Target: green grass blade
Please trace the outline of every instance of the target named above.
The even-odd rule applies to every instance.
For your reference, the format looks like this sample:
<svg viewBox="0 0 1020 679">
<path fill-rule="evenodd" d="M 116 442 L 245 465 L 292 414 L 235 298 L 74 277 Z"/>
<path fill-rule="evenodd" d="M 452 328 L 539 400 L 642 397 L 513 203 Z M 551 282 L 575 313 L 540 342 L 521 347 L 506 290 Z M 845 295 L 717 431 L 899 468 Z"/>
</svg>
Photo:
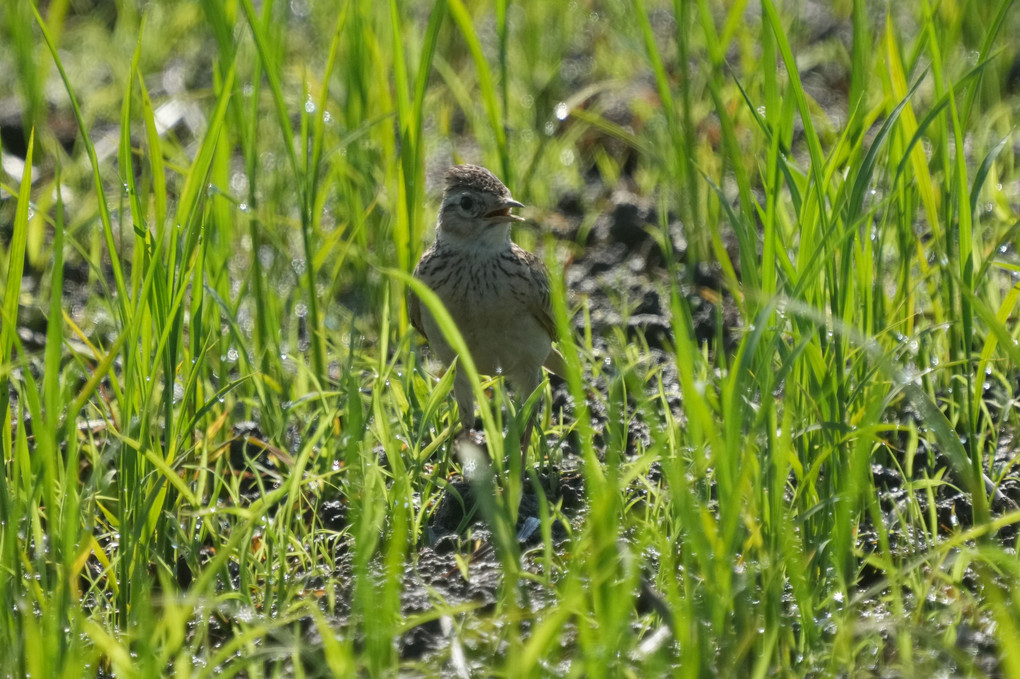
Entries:
<svg viewBox="0 0 1020 679">
<path fill-rule="evenodd" d="M 11 430 L 12 416 L 10 405 L 9 375 L 13 365 L 12 354 L 18 326 L 19 304 L 31 205 L 32 150 L 34 145 L 34 132 L 30 134 L 28 150 L 19 188 L 14 223 L 13 235 L 7 251 L 7 275 L 2 306 L 3 324 L 0 330 L 0 424 L 2 428 L 3 456 L 4 462 L 9 462 L 11 454 Z"/>
</svg>

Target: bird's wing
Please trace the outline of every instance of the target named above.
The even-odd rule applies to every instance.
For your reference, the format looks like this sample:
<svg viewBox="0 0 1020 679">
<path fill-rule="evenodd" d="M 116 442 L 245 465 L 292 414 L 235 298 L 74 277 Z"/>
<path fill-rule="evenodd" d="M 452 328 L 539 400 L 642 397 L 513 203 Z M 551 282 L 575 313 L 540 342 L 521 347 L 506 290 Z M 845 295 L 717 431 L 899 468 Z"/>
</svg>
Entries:
<svg viewBox="0 0 1020 679">
<path fill-rule="evenodd" d="M 530 312 L 546 331 L 551 339 L 555 339 L 557 335 L 554 321 L 552 317 L 550 301 L 549 281 L 547 269 L 538 257 L 513 243 L 512 245 L 513 253 L 519 261 L 526 274 L 531 280 L 531 284 L 519 288 L 519 292 L 526 295 L 526 303 Z"/>
<path fill-rule="evenodd" d="M 513 249 L 525 265 L 535 285 L 525 288 L 531 291 L 528 301 L 530 310 L 533 316 L 546 331 L 551 339 L 555 341 L 558 337 L 555 322 L 552 316 L 548 273 L 546 268 L 538 257 L 514 244 Z M 553 373 L 563 377 L 565 373 L 563 358 L 554 348 L 544 362 L 545 367 Z"/>
</svg>

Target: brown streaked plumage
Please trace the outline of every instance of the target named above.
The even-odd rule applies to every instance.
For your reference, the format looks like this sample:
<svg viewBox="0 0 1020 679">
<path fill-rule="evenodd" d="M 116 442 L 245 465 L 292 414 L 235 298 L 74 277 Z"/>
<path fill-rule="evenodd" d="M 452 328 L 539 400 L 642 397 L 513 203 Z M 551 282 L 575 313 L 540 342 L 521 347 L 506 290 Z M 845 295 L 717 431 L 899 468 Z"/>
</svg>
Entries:
<svg viewBox="0 0 1020 679">
<path fill-rule="evenodd" d="M 510 224 L 523 219 L 510 213 L 512 207 L 521 207 L 504 184 L 485 168 L 462 164 L 447 171 L 435 242 L 424 253 L 413 273 L 440 297 L 459 329 L 481 374 L 504 374 L 519 398 L 526 399 L 541 381 L 541 366 L 562 377 L 564 369 L 562 356 L 551 346 L 556 333 L 550 310 L 548 273 L 539 258 L 510 241 Z M 408 302 L 412 325 L 426 337 L 435 355 L 447 366 L 456 356 L 429 313 L 412 294 Z M 453 385 L 464 428 L 469 430 L 474 424 L 474 399 L 471 386 L 463 372 L 458 372 Z M 530 424 L 524 438 L 525 449 L 530 432 Z"/>
</svg>

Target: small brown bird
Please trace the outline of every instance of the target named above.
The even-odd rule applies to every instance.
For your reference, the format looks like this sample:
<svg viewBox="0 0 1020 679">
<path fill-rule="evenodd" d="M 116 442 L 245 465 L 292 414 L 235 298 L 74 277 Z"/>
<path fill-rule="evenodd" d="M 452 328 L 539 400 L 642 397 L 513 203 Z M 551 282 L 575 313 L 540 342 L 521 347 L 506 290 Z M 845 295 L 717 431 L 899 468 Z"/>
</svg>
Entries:
<svg viewBox="0 0 1020 679">
<path fill-rule="evenodd" d="M 527 399 L 542 380 L 541 366 L 563 377 L 563 358 L 551 345 L 556 333 L 550 310 L 548 271 L 539 259 L 510 240 L 510 224 L 524 219 L 511 213 L 512 208 L 524 206 L 513 198 L 508 188 L 487 169 L 472 165 L 459 165 L 447 170 L 435 241 L 424 253 L 413 273 L 441 298 L 464 339 L 479 372 L 488 375 L 504 374 L 520 399 Z M 413 294 L 408 302 L 412 325 L 426 337 L 433 352 L 447 366 L 457 356 L 428 311 Z M 465 431 L 474 425 L 474 395 L 465 371 L 457 371 L 453 389 Z M 521 441 L 526 452 L 532 426 L 530 422 Z"/>
</svg>

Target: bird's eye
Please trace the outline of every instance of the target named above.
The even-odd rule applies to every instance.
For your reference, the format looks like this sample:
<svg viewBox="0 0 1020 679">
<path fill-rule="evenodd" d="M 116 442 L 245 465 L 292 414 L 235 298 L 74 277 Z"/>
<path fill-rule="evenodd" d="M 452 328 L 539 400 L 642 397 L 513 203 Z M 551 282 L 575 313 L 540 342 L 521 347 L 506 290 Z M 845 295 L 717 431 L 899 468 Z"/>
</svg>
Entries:
<svg viewBox="0 0 1020 679">
<path fill-rule="evenodd" d="M 461 208 L 467 211 L 471 211 L 474 206 L 474 200 L 469 196 L 466 195 L 461 198 L 460 203 Z"/>
</svg>

